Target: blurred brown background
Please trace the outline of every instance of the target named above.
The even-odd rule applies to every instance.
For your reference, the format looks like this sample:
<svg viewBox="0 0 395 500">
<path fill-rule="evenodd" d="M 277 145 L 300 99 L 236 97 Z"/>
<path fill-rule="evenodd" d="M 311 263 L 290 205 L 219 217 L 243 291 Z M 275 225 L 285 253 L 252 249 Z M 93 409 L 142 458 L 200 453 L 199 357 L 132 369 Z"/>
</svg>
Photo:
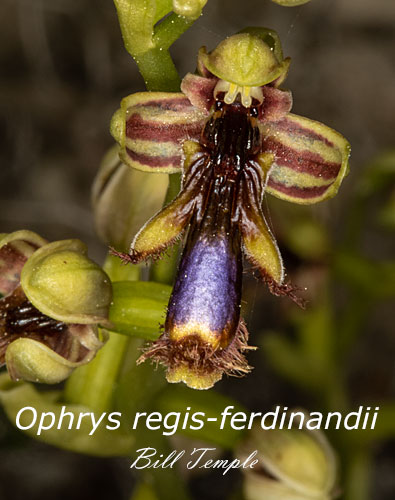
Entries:
<svg viewBox="0 0 395 500">
<path fill-rule="evenodd" d="M 103 153 L 113 143 L 108 131 L 109 119 L 123 96 L 143 88 L 143 83 L 132 60 L 123 47 L 112 0 L 1 0 L 0 8 L 0 232 L 7 232 L 22 228 L 35 230 L 49 239 L 79 237 L 88 244 L 91 257 L 101 260 L 107 250 L 95 236 L 90 208 L 90 187 Z M 339 233 L 353 183 L 373 156 L 395 146 L 395 1 L 388 0 L 314 0 L 309 4 L 295 8 L 283 8 L 265 0 L 209 0 L 202 17 L 175 45 L 172 51 L 181 75 L 194 70 L 197 51 L 202 44 L 212 49 L 225 37 L 249 25 L 273 27 L 280 34 L 285 55 L 292 57 L 291 71 L 284 87 L 292 89 L 294 98 L 294 112 L 323 122 L 345 134 L 352 146 L 351 172 L 335 201 L 312 209 Z M 91 459 L 48 448 L 18 436 L 4 420 L 0 426 L 0 498 L 10 500 L 22 498 L 37 499 L 67 498 L 128 499 L 130 478 L 127 463 L 123 461 Z M 395 455 L 388 446 L 378 452 L 374 500 L 392 500 L 395 496 Z M 367 256 L 389 257 L 394 248 L 378 239 L 367 238 L 364 244 Z M 208 494 L 203 481 L 195 485 L 197 497 L 219 498 Z M 275 385 L 271 390 L 279 401 L 286 386 Z M 391 363 L 394 348 L 392 343 L 388 348 Z M 395 388 L 395 376 L 388 384 Z"/>
</svg>

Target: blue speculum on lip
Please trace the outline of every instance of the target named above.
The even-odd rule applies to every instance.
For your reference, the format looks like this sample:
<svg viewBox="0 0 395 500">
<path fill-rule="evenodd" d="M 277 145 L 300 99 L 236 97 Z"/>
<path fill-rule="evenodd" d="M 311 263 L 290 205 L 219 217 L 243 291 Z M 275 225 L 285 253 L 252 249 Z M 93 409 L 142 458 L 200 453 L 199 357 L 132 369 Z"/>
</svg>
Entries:
<svg viewBox="0 0 395 500">
<path fill-rule="evenodd" d="M 140 170 L 171 173 L 183 169 L 183 183 L 179 195 L 140 230 L 132 243 L 129 254 L 119 254 L 126 261 L 135 263 L 150 257 L 157 257 L 187 230 L 186 240 L 169 305 L 163 335 L 141 356 L 140 362 L 151 358 L 167 366 L 167 379 L 171 382 L 184 381 L 188 386 L 199 389 L 208 389 L 226 373 L 236 375 L 248 372 L 250 368 L 243 354 L 247 348 L 248 333 L 240 316 L 242 257 L 247 258 L 274 295 L 287 295 L 296 302 L 301 303 L 290 284 L 284 283 L 284 272 L 281 256 L 275 240 L 265 220 L 261 206 L 264 192 L 285 200 L 301 204 L 317 203 L 334 196 L 348 170 L 349 144 L 340 134 L 320 123 L 291 113 L 292 97 L 290 92 L 279 88 L 287 73 L 290 59 L 283 59 L 279 38 L 272 30 L 254 29 L 227 38 L 209 55 L 203 47 L 198 56 L 198 74 L 187 74 L 181 84 L 182 93 L 144 92 L 125 97 L 112 122 L 112 132 L 120 147 L 120 158 L 129 165 Z"/>
<path fill-rule="evenodd" d="M 171 338 L 179 341 L 194 328 L 213 348 L 226 347 L 239 322 L 242 271 L 240 250 L 232 248 L 232 241 L 221 236 L 213 238 L 206 234 L 197 232 L 194 227 L 185 249 L 169 304 L 165 328 Z"/>
</svg>

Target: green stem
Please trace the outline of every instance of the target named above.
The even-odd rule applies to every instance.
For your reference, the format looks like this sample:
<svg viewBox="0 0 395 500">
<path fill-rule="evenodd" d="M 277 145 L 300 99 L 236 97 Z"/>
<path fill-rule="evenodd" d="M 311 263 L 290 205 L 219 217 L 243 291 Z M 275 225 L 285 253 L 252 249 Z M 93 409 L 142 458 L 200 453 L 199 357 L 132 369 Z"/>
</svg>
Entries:
<svg viewBox="0 0 395 500">
<path fill-rule="evenodd" d="M 337 363 L 333 361 L 331 368 L 331 374 L 329 375 L 325 385 L 317 395 L 318 402 L 324 400 L 328 411 L 335 411 L 344 412 L 348 411 L 350 405 L 347 393 L 345 387 L 344 379 L 341 366 Z"/>
<path fill-rule="evenodd" d="M 139 266 L 135 265 L 126 265 L 117 257 L 108 253 L 103 268 L 110 278 L 112 282 L 125 281 L 138 281 L 140 277 L 141 270 Z"/>
<path fill-rule="evenodd" d="M 349 455 L 348 460 L 343 461 L 346 465 L 347 470 L 345 474 L 346 482 L 344 486 L 345 487 L 344 498 L 346 500 L 369 500 L 371 497 L 371 472 L 372 468 L 370 448 L 365 448 L 355 449 L 354 446 L 352 451 Z"/>
<path fill-rule="evenodd" d="M 167 191 L 166 196 L 164 202 L 164 206 L 165 206 L 171 202 L 178 194 L 180 190 L 181 180 L 181 174 L 173 174 L 169 175 L 169 182 Z"/>
<path fill-rule="evenodd" d="M 143 483 L 145 482 L 140 482 L 137 486 L 133 492 L 131 497 L 130 500 L 158 500 L 158 498 L 156 494 L 154 489 L 151 484 Z"/>
<path fill-rule="evenodd" d="M 176 92 L 180 90 L 180 78 L 170 55 L 168 51 L 158 47 L 152 49 L 134 58 L 137 64 L 140 72 L 144 79 L 148 91 L 159 91 Z"/>
<path fill-rule="evenodd" d="M 130 338 L 118 334 L 112 333 L 106 344 L 99 352 L 93 361 L 86 365 L 81 367 L 74 371 L 67 381 L 64 393 L 64 397 L 67 402 L 75 404 L 81 404 L 96 412 L 100 413 L 108 411 L 111 409 L 113 401 L 113 392 L 128 344 Z"/>
<path fill-rule="evenodd" d="M 146 468 L 141 473 L 143 481 L 151 485 L 158 499 L 163 500 L 190 500 L 185 483 L 176 469 L 170 468 L 165 469 L 161 468 L 154 469 Z M 138 434 L 135 449 L 143 448 L 148 446 L 157 450 L 157 458 L 161 455 L 165 457 L 171 453 L 175 448 L 171 449 L 166 438 L 158 432 L 149 431 L 145 429 Z"/>
</svg>

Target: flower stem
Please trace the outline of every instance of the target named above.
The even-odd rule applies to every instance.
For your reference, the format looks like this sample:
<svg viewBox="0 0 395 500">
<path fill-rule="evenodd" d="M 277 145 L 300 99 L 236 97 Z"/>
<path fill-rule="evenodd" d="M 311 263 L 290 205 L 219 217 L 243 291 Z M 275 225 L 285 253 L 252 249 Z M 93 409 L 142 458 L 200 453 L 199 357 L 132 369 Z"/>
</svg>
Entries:
<svg viewBox="0 0 395 500">
<path fill-rule="evenodd" d="M 140 72 L 144 79 L 145 85 L 149 91 L 179 91 L 180 83 L 180 78 L 174 64 L 168 51 L 161 48 L 154 48 L 135 58 L 137 64 Z"/>
<path fill-rule="evenodd" d="M 174 13 L 172 13 L 163 20 L 157 27 L 154 35 L 153 40 L 156 46 L 166 50 L 193 24 L 194 20 L 189 19 L 185 17 L 180 16 Z"/>
<path fill-rule="evenodd" d="M 98 413 L 109 411 L 112 406 L 114 385 L 119 373 L 127 346 L 128 346 L 129 338 L 125 336 L 112 333 L 107 343 L 99 352 L 93 361 L 86 365 L 81 367 L 74 371 L 67 381 L 64 393 L 64 398 L 68 403 L 81 404 Z"/>
<path fill-rule="evenodd" d="M 347 474 L 345 474 L 346 481 L 344 495 L 345 500 L 368 500 L 371 496 L 371 474 L 370 472 L 372 468 L 371 459 L 371 454 L 369 448 L 362 448 L 357 451 L 353 450 L 353 451 L 345 462 L 347 465 Z"/>
</svg>

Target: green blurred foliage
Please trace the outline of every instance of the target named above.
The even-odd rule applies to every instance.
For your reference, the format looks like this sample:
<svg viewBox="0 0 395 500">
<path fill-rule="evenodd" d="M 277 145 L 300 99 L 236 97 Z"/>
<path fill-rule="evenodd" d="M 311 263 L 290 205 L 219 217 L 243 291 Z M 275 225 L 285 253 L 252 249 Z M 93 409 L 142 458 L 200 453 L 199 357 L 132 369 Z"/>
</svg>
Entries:
<svg viewBox="0 0 395 500">
<path fill-rule="evenodd" d="M 393 211 L 393 187 L 395 183 L 395 152 L 389 151 L 369 163 L 355 185 L 348 211 L 344 216 L 342 237 L 335 239 L 325 227 L 304 209 L 290 214 L 286 207 L 283 225 L 283 238 L 291 250 L 302 260 L 305 267 L 319 262 L 326 269 L 317 292 L 311 298 L 311 304 L 303 311 L 290 310 L 287 322 L 293 332 L 293 339 L 280 332 L 266 331 L 262 334 L 263 356 L 275 372 L 313 397 L 316 410 L 320 406 L 321 411 L 349 411 L 358 404 L 351 392 L 347 378 L 350 359 L 375 306 L 389 300 L 393 301 L 395 296 L 395 258 L 374 258 L 363 255 L 361 242 L 365 232 L 369 231 L 368 222 L 378 231 L 387 230 L 383 237 L 391 238 Z M 372 466 L 375 445 L 395 436 L 395 405 L 393 399 L 366 403 L 380 407 L 379 417 L 374 430 L 365 430 L 328 432 L 340 456 L 345 500 L 370 499 Z M 340 289 L 347 299 L 340 301 L 338 295 Z M 297 238 L 298 234 L 306 240 L 302 243 Z M 306 237 L 306 227 L 309 231 Z"/>
</svg>

